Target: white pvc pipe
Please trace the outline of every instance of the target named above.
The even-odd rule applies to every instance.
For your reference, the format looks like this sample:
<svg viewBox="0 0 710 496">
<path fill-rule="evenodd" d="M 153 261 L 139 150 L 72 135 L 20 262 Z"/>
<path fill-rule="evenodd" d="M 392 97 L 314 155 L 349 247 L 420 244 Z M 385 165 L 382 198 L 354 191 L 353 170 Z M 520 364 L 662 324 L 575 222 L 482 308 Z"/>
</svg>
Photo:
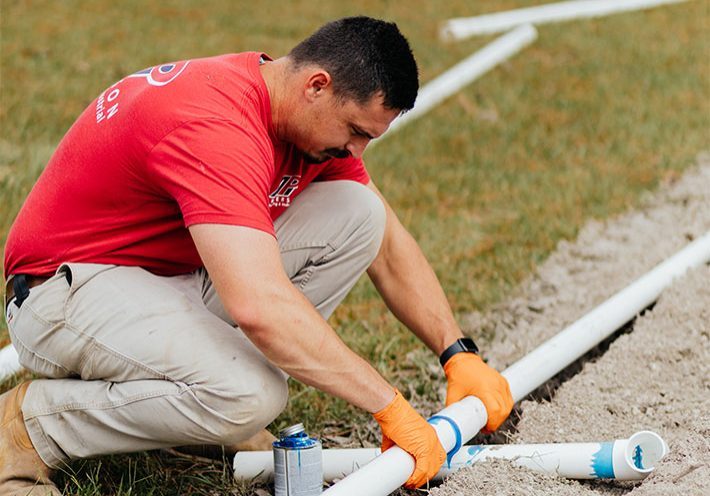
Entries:
<svg viewBox="0 0 710 496">
<path fill-rule="evenodd" d="M 575 322 L 506 369 L 503 374 L 509 382 L 512 395 L 515 401 L 522 399 L 632 319 L 640 312 L 656 300 L 664 289 L 689 269 L 710 262 L 710 231 L 666 260 Z"/>
<path fill-rule="evenodd" d="M 501 458 L 511 460 L 517 465 L 537 471 L 572 479 L 596 479 L 641 480 L 648 476 L 668 450 L 667 445 L 659 435 L 650 431 L 639 431 L 629 438 L 607 442 L 491 445 L 487 446 L 483 445 L 466 446 L 451 458 L 451 462 L 443 467 L 436 477 L 442 479 L 459 469 L 490 458 Z"/>
<path fill-rule="evenodd" d="M 663 289 L 689 269 L 710 262 L 710 231 L 699 238 L 590 312 L 582 318 L 502 372 L 510 384 L 513 399 L 518 401 L 534 390 L 607 337 L 657 299 Z M 331 496 L 354 495 L 386 495 L 400 487 L 414 470 L 414 460 L 410 455 L 395 446 L 324 492 Z M 457 443 L 452 443 L 451 433 L 459 431 L 464 440 L 471 439 L 470 426 L 484 426 L 487 419 L 486 413 L 478 399 L 467 397 L 434 416 L 447 416 L 448 430 L 443 437 L 440 431 L 441 421 L 435 425 L 444 449 L 449 453 Z M 471 403 L 475 408 L 453 409 L 462 402 Z"/>
<path fill-rule="evenodd" d="M 441 480 L 462 468 L 490 458 L 502 458 L 511 460 L 517 465 L 566 478 L 577 479 L 614 478 L 620 480 L 640 480 L 649 475 L 668 449 L 662 438 L 655 433 L 648 431 L 641 431 L 628 438 L 610 442 L 490 445 L 463 446 L 437 473 L 434 480 Z M 377 447 L 356 449 L 329 449 L 323 451 L 323 478 L 328 482 L 343 478 L 376 458 L 381 453 Z M 266 482 L 273 480 L 273 451 L 268 451 L 237 453 L 234 460 L 235 477 L 248 480 L 256 479 Z"/>
<path fill-rule="evenodd" d="M 688 0 L 577 0 L 543 5 L 471 17 L 451 19 L 444 23 L 440 31 L 441 40 L 451 41 L 460 40 L 476 35 L 492 34 L 508 30 L 520 25 L 529 23 L 536 25 L 565 21 L 574 19 L 599 17 L 622 12 L 647 9 L 666 4 L 680 3 Z"/>
<path fill-rule="evenodd" d="M 19 362 L 18 354 L 11 343 L 0 350 L 0 381 L 1 381 L 18 372 L 22 369 L 22 367 Z"/>
<path fill-rule="evenodd" d="M 360 468 L 376 458 L 382 453 L 379 448 L 355 448 L 351 449 L 329 449 L 323 450 L 323 479 L 327 482 L 342 478 Z M 249 480 L 258 480 L 262 482 L 269 482 L 274 480 L 273 451 L 268 451 L 244 451 L 236 453 L 233 463 L 234 476 L 238 479 Z"/>
<path fill-rule="evenodd" d="M 495 40 L 440 75 L 422 87 L 419 92 L 414 108 L 394 120 L 385 134 L 372 142 L 373 144 L 415 119 L 423 115 L 447 98 L 475 80 L 531 43 L 537 38 L 537 32 L 534 27 L 528 25 L 519 27 Z"/>
<path fill-rule="evenodd" d="M 361 495 L 388 494 L 403 485 L 414 470 L 414 460 L 412 456 L 397 446 L 393 446 L 374 460 L 345 478 L 323 493 Z M 428 420 L 435 430 L 446 452 L 456 452 L 461 446 L 463 441 L 471 438 L 485 425 L 487 417 L 485 408 L 478 398 L 470 396 L 445 408 Z"/>
<path fill-rule="evenodd" d="M 640 431 L 628 438 L 608 442 L 531 444 L 483 445 L 464 446 L 437 474 L 436 479 L 442 479 L 459 469 L 490 458 L 501 458 L 511 460 L 517 465 L 537 471 L 572 479 L 596 479 L 641 480 L 648 476 L 668 450 L 667 445 L 659 435 L 650 431 Z"/>
</svg>

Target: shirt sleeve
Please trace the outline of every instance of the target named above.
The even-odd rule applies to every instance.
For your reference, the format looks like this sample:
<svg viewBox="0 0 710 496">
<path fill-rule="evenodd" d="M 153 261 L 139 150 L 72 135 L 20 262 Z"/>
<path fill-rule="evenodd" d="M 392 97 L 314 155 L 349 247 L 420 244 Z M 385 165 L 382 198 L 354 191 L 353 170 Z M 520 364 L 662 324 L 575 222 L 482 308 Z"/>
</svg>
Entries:
<svg viewBox="0 0 710 496">
<path fill-rule="evenodd" d="M 361 158 L 348 157 L 344 159 L 334 159 L 328 162 L 324 168 L 315 179 L 315 181 L 350 180 L 359 182 L 366 185 L 370 182 L 370 177 Z"/>
<path fill-rule="evenodd" d="M 258 229 L 274 235 L 275 233 L 268 207 L 268 189 L 274 173 L 273 152 L 267 137 L 260 135 L 258 131 L 237 124 L 230 120 L 208 119 L 185 123 L 166 135 L 152 150 L 147 161 L 149 176 L 156 186 L 177 202 L 184 220 L 185 228 L 195 224 L 208 223 L 244 226 Z"/>
</svg>

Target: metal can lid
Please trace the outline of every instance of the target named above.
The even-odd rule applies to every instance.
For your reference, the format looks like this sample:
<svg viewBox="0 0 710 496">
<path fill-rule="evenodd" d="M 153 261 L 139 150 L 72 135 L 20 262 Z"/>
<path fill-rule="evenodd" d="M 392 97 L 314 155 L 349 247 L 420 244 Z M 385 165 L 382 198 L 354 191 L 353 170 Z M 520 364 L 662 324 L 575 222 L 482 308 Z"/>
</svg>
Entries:
<svg viewBox="0 0 710 496">
<path fill-rule="evenodd" d="M 283 439 L 284 438 L 292 436 L 301 433 L 305 432 L 305 428 L 302 423 L 298 423 L 286 428 L 282 429 L 279 434 L 279 437 Z"/>
</svg>

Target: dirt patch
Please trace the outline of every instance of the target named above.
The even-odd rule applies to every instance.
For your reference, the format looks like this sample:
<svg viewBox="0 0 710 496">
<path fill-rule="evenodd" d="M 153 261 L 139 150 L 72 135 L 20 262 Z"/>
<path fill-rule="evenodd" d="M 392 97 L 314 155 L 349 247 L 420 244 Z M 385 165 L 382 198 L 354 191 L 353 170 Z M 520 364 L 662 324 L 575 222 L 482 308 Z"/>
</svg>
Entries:
<svg viewBox="0 0 710 496">
<path fill-rule="evenodd" d="M 632 332 L 619 336 L 602 355 L 584 364 L 582 370 L 561 385 L 547 401 L 523 401 L 515 432 L 508 433 L 513 443 L 545 442 L 601 441 L 627 437 L 639 430 L 649 429 L 660 433 L 671 449 L 652 476 L 641 482 L 595 481 L 581 482 L 569 481 L 515 467 L 503 461 L 481 463 L 454 475 L 445 484 L 430 491 L 434 496 L 525 494 L 627 494 L 631 495 L 710 494 L 710 326 L 710 267 L 704 266 L 692 271 L 665 290 L 654 307 L 635 319 Z M 698 165 L 673 183 L 666 184 L 645 199 L 641 208 L 605 222 L 591 222 L 581 231 L 576 241 L 562 243 L 532 278 L 520 286 L 513 297 L 486 314 L 471 314 L 466 322 L 475 336 L 483 330 L 494 334 L 493 345 L 485 352 L 491 363 L 501 370 L 571 323 L 696 238 L 710 231 L 710 155 L 700 156 Z"/>
</svg>

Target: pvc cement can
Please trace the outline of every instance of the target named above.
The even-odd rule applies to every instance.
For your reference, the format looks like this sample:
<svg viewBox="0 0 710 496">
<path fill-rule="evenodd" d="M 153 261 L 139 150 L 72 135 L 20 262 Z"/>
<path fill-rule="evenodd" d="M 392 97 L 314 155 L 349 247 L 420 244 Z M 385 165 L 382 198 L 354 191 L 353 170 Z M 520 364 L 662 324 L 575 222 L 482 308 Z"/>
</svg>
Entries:
<svg viewBox="0 0 710 496">
<path fill-rule="evenodd" d="M 280 431 L 279 439 L 273 443 L 274 468 L 274 482 L 275 496 L 309 496 L 321 494 L 323 485 L 322 450 L 321 444 L 316 438 L 311 438 L 306 434 L 303 424 L 299 423 Z"/>
</svg>

